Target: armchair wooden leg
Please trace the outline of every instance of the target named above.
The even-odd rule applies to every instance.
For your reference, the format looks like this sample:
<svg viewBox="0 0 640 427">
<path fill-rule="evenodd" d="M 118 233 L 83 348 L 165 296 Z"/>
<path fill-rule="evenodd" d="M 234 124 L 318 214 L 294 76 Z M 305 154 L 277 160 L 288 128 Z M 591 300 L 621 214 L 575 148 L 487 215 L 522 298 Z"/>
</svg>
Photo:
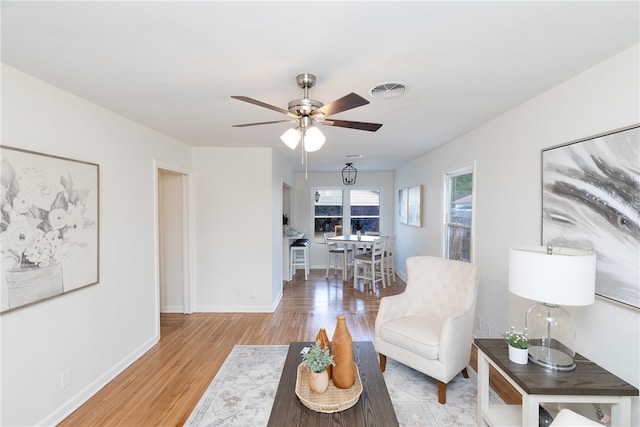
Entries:
<svg viewBox="0 0 640 427">
<path fill-rule="evenodd" d="M 385 372 L 386 366 L 386 356 L 382 354 L 379 353 L 380 364 L 380 368 L 382 372 Z"/>
<path fill-rule="evenodd" d="M 468 379 L 469 378 L 469 374 L 468 373 L 467 368 L 464 368 L 461 372 L 463 376 L 463 377 Z"/>
<path fill-rule="evenodd" d="M 438 401 L 441 405 L 446 403 L 446 383 L 439 381 L 438 382 Z"/>
</svg>

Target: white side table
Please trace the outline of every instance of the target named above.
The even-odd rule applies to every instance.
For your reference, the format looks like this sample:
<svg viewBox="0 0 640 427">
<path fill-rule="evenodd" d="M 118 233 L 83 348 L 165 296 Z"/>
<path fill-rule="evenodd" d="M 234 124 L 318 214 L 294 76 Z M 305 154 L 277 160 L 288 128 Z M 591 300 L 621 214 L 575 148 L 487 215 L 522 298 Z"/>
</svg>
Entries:
<svg viewBox="0 0 640 427">
<path fill-rule="evenodd" d="M 611 426 L 631 426 L 631 398 L 639 395 L 638 389 L 580 355 L 576 354 L 576 369 L 568 372 L 548 370 L 532 363 L 521 365 L 509 361 L 507 345 L 503 339 L 475 339 L 474 343 L 478 348 L 478 426 L 538 426 L 539 407 L 541 403 L 612 403 Z M 490 365 L 522 395 L 522 405 L 489 405 L 489 369 Z"/>
</svg>

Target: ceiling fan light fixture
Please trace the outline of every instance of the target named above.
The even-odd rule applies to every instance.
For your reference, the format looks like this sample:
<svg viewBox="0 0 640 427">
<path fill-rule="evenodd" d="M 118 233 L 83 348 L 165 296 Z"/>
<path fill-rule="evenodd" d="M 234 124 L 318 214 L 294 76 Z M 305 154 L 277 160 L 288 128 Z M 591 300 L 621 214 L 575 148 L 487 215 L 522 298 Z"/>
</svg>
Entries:
<svg viewBox="0 0 640 427">
<path fill-rule="evenodd" d="M 307 152 L 313 152 L 319 150 L 325 143 L 326 139 L 322 132 L 317 127 L 313 126 L 305 129 L 304 142 L 304 147 Z"/>
<path fill-rule="evenodd" d="M 281 139 L 287 146 L 293 150 L 296 148 L 301 138 L 301 135 L 298 129 L 294 128 L 290 128 L 285 132 L 281 135 Z"/>
</svg>

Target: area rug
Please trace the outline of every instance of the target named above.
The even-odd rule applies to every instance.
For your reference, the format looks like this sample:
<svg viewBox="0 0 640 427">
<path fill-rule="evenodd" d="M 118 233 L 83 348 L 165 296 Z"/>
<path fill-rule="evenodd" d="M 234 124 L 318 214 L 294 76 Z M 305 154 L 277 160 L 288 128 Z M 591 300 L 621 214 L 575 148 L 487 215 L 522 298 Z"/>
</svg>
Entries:
<svg viewBox="0 0 640 427">
<path fill-rule="evenodd" d="M 289 346 L 258 346 L 236 345 L 232 350 L 184 426 L 190 427 L 257 426 L 266 426 L 269 418 L 271 409 Z M 471 426 L 476 426 L 476 375 L 472 369 L 468 369 L 470 378 L 466 379 L 459 375 L 447 385 L 447 405 L 440 405 L 437 400 L 437 385 L 436 381 L 389 358 L 384 377 L 400 426 L 422 427 Z M 494 393 L 490 391 L 490 400 L 492 404 L 503 403 Z"/>
</svg>

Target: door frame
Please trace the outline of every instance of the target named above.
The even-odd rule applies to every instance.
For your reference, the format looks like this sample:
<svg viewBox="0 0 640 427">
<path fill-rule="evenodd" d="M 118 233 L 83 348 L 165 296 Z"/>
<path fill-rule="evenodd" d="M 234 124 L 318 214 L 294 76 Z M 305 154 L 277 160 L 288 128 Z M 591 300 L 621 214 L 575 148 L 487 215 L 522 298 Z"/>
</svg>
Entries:
<svg viewBox="0 0 640 427">
<path fill-rule="evenodd" d="M 160 170 L 181 174 L 182 192 L 182 201 L 181 205 L 183 221 L 182 225 L 183 251 L 182 255 L 183 271 L 182 283 L 183 287 L 183 314 L 192 314 L 195 310 L 194 298 L 195 294 L 192 274 L 194 270 L 193 259 L 193 226 L 194 222 L 192 204 L 193 199 L 192 170 L 159 160 L 153 160 L 154 213 L 154 225 L 155 229 L 154 244 L 154 259 L 155 271 L 154 275 L 155 289 L 155 302 L 158 321 L 158 330 L 159 332 L 160 296 L 160 235 L 161 231 L 159 221 L 159 178 Z"/>
</svg>

